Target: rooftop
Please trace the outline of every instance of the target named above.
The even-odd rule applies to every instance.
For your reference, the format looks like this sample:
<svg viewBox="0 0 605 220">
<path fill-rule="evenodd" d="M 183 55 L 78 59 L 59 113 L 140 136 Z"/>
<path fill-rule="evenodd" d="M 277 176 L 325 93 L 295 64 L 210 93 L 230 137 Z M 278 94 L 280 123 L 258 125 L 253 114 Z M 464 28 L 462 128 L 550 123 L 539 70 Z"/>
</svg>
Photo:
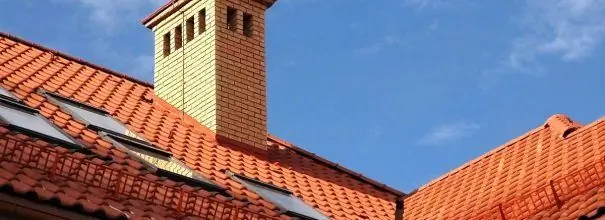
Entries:
<svg viewBox="0 0 605 220">
<path fill-rule="evenodd" d="M 279 203 L 266 198 L 298 197 L 302 201 L 297 210 L 310 216 L 326 216 L 333 219 L 396 219 L 396 201 L 404 199 L 404 219 L 599 219 L 605 211 L 605 117 L 583 126 L 564 114 L 553 115 L 541 125 L 409 193 L 405 193 L 316 155 L 273 135 L 267 137 L 268 155 L 239 146 L 218 142 L 210 130 L 153 94 L 153 85 L 134 78 L 5 33 L 0 32 L 0 122 L 0 202 L 9 195 L 99 218 L 126 218 L 181 219 L 189 217 L 255 219 L 292 219 L 293 215 Z M 173 10 L 186 0 L 174 0 L 143 21 L 148 23 L 166 10 Z M 142 155 L 132 155 L 129 144 L 157 155 L 150 159 Z M 19 116 L 21 125 L 5 115 Z M 157 165 L 159 169 L 150 169 L 149 164 Z M 28 130 L 28 123 L 35 127 Z M 264 1 L 270 6 L 273 1 Z"/>
<path fill-rule="evenodd" d="M 181 161 L 218 186 L 227 189 L 225 195 L 201 189 L 197 192 L 220 201 L 230 200 L 234 203 L 261 215 L 280 216 L 279 208 L 261 197 L 227 175 L 226 171 L 245 176 L 289 190 L 325 214 L 336 219 L 391 219 L 395 212 L 394 201 L 405 194 L 301 149 L 275 137 L 268 138 L 267 142 L 271 147 L 271 157 L 248 152 L 235 146 L 218 145 L 208 129 L 188 117 L 184 118 L 180 112 L 154 96 L 152 86 L 129 77 L 32 43 L 5 33 L 0 33 L 0 61 L 1 85 L 21 100 L 86 147 L 85 151 L 64 146 L 51 149 L 72 158 L 76 158 L 93 163 L 110 164 L 110 168 L 124 172 L 133 177 L 164 182 L 169 186 L 176 186 L 173 181 L 160 179 L 148 171 L 143 164 L 74 117 L 44 95 L 42 90 L 105 110 L 131 130 Z M 12 187 L 14 193 L 26 195 L 33 193 L 43 200 L 57 200 L 63 205 L 69 207 L 83 207 L 82 211 L 90 213 L 102 212 L 109 216 L 115 216 L 116 212 L 107 212 L 118 206 L 121 212 L 147 216 L 169 216 L 175 212 L 164 212 L 162 206 L 149 200 L 125 196 L 116 198 L 107 192 L 107 188 L 83 188 L 87 181 L 75 179 L 66 180 L 67 174 L 57 176 L 58 180 L 44 175 L 48 170 L 33 170 L 29 162 L 4 161 L 4 171 L 10 173 L 2 182 Z M 48 145 L 36 137 L 4 129 L 4 143 L 12 143 L 17 140 L 33 149 L 41 149 Z"/>
</svg>

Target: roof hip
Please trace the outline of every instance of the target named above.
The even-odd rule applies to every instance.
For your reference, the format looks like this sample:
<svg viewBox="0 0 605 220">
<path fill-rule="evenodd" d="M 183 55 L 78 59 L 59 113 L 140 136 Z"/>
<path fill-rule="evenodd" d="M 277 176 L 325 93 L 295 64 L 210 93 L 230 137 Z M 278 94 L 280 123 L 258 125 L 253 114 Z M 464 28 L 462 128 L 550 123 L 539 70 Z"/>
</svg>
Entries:
<svg viewBox="0 0 605 220">
<path fill-rule="evenodd" d="M 295 145 L 285 141 L 273 135 L 269 134 L 268 139 L 277 143 L 292 150 L 300 155 L 307 157 L 317 162 L 325 165 L 331 168 L 349 175 L 353 178 L 363 182 L 371 185 L 377 188 L 399 197 L 403 197 L 407 194 L 387 185 L 366 177 L 359 173 L 351 170 L 339 164 L 330 161 L 319 156 L 315 154 L 305 150 Z"/>
</svg>

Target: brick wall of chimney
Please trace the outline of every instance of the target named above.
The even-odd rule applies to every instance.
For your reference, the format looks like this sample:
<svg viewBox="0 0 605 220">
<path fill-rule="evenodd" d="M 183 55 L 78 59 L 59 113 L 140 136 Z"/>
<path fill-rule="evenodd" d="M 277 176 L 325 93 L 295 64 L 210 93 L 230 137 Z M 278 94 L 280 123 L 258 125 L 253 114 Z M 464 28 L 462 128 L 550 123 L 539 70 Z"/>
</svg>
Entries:
<svg viewBox="0 0 605 220">
<path fill-rule="evenodd" d="M 154 75 L 155 93 L 172 105 L 181 110 L 215 132 L 220 139 L 224 139 L 266 150 L 267 131 L 266 102 L 265 34 L 265 14 L 266 6 L 254 0 L 190 0 L 186 5 L 166 16 L 152 28 L 155 36 L 155 71 Z M 191 41 L 182 35 L 183 45 L 179 50 L 175 45 L 175 30 L 177 26 L 185 27 L 187 19 L 194 17 L 196 33 Z M 252 36 L 245 36 L 243 28 L 243 13 L 252 14 L 253 32 Z M 236 27 L 230 29 L 227 25 L 227 8 L 237 9 Z M 168 55 L 164 54 L 163 42 L 165 34 L 171 32 L 171 49 Z M 199 14 L 203 9 L 206 13 L 206 26 L 204 33 L 199 33 Z M 185 35 L 187 31 L 181 31 Z"/>
</svg>

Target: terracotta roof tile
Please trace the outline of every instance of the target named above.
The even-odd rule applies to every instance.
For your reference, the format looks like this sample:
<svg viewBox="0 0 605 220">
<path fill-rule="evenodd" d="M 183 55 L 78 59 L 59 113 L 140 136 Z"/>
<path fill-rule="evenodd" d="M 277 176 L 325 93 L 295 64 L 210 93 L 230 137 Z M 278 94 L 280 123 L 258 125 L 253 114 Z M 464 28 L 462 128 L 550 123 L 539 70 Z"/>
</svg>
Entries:
<svg viewBox="0 0 605 220">
<path fill-rule="evenodd" d="M 605 137 L 605 117 L 584 127 L 562 115 L 555 115 L 547 120 L 545 124 L 474 160 L 422 187 L 405 199 L 405 219 L 447 219 L 470 218 L 484 219 L 489 216 L 499 218 L 503 215 L 508 219 L 523 219 L 527 218 L 540 219 L 568 219 L 577 218 L 603 206 L 602 201 L 596 202 L 604 194 L 594 193 L 603 189 L 594 187 L 605 184 Z M 588 194 L 584 193 L 588 189 Z"/>
<path fill-rule="evenodd" d="M 234 199 L 231 203 L 242 205 L 247 209 L 282 218 L 276 205 L 263 199 L 226 175 L 226 170 L 262 180 L 290 190 L 310 204 L 334 219 L 363 219 L 352 211 L 377 219 L 394 219 L 394 199 L 404 194 L 273 137 L 268 139 L 268 143 L 275 146 L 270 158 L 233 146 L 218 145 L 209 129 L 204 127 L 188 116 L 184 117 L 179 111 L 155 96 L 151 85 L 76 58 L 62 54 L 9 35 L 1 33 L 0 38 L 0 74 L 7 77 L 0 79 L 0 85 L 14 93 L 70 135 L 80 140 L 85 147 L 98 156 L 82 158 L 100 166 L 110 160 L 108 168 L 174 185 L 172 181 L 162 180 L 144 171 L 141 163 L 133 160 L 121 149 L 104 140 L 95 132 L 86 128 L 84 124 L 38 93 L 40 88 L 103 109 L 158 147 L 170 152 L 177 158 L 217 184 L 225 187 Z M 157 211 L 166 209 L 148 202 L 159 200 L 150 198 L 134 199 L 130 197 L 117 196 L 102 187 L 80 187 L 63 181 L 66 175 L 93 181 L 92 176 L 83 171 L 72 173 L 63 173 L 63 169 L 52 179 L 46 174 L 42 177 L 29 169 L 21 167 L 17 169 L 0 169 L 0 183 L 10 184 L 16 192 L 39 192 L 41 201 L 56 198 L 66 207 L 80 206 L 84 212 L 103 212 L 106 216 L 115 217 L 127 215 L 131 217 L 151 215 L 164 216 L 178 216 L 174 210 L 165 213 Z M 6 133 L 7 129 L 0 131 L 0 145 L 5 140 L 18 140 L 37 148 L 43 144 L 31 141 L 27 135 Z M 46 147 L 56 152 L 61 151 L 70 157 L 81 158 L 81 154 L 68 153 L 63 147 Z M 200 191 L 200 193 L 218 200 L 229 200 L 221 195 Z M 190 210 L 199 210 L 200 204 L 188 204 Z"/>
</svg>

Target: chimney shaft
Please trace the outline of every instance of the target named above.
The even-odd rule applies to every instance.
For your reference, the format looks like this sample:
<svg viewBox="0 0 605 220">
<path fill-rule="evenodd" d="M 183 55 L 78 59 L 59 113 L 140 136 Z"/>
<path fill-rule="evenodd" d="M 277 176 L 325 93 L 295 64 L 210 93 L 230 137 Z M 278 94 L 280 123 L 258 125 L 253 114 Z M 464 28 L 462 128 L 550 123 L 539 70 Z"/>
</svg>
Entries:
<svg viewBox="0 0 605 220">
<path fill-rule="evenodd" d="M 145 25 L 153 31 L 155 42 L 154 91 L 156 95 L 201 123 L 216 133 L 218 140 L 241 144 L 265 150 L 267 135 L 265 45 L 265 11 L 275 1 L 265 0 L 173 0 L 143 21 Z"/>
</svg>

